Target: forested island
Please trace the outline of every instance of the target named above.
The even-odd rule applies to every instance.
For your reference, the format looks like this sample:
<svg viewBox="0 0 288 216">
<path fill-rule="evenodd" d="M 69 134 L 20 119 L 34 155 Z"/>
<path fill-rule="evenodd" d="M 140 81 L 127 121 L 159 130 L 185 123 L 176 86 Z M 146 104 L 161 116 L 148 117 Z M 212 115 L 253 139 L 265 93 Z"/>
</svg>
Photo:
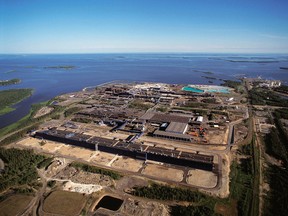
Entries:
<svg viewBox="0 0 288 216">
<path fill-rule="evenodd" d="M 6 90 L 0 91 L 0 115 L 1 115 L 5 114 L 14 110 L 11 106 L 15 104 L 20 102 L 26 98 L 32 95 L 32 93 L 33 89 L 9 89 L 11 90 Z"/>
<path fill-rule="evenodd" d="M 277 63 L 280 61 L 274 60 L 252 60 L 254 59 L 248 60 L 249 59 L 245 60 L 227 60 L 225 61 L 236 63 L 234 62 L 243 63 Z"/>
<path fill-rule="evenodd" d="M 16 84 L 20 83 L 22 81 L 20 79 L 14 78 L 16 79 L 4 80 L 0 80 L 0 86 L 4 86 Z"/>
<path fill-rule="evenodd" d="M 69 65 L 59 65 L 57 66 L 47 66 L 43 68 L 48 69 L 66 69 L 66 70 L 75 68 L 75 66 Z"/>
</svg>

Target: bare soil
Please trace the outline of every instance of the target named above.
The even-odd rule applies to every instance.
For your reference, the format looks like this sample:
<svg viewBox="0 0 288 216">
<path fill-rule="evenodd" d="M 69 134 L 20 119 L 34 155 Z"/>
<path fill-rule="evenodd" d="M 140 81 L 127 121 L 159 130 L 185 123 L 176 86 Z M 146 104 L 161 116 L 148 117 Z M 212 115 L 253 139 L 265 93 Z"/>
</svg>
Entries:
<svg viewBox="0 0 288 216">
<path fill-rule="evenodd" d="M 149 164 L 143 169 L 142 174 L 155 177 L 169 180 L 177 182 L 181 182 L 183 179 L 184 172 L 181 170 L 176 169 L 160 165 L 156 164 Z"/>
<path fill-rule="evenodd" d="M 186 180 L 188 184 L 195 186 L 207 188 L 212 188 L 216 186 L 217 182 L 217 175 L 211 172 L 202 170 L 194 169 L 196 170 L 189 170 L 188 175 Z"/>
<path fill-rule="evenodd" d="M 54 191 L 44 200 L 43 211 L 48 213 L 55 214 L 66 215 L 68 216 L 79 215 L 84 206 L 86 202 L 86 197 L 82 194 L 73 192 L 63 191 Z"/>
<path fill-rule="evenodd" d="M 113 180 L 108 176 L 103 175 L 94 173 L 85 172 L 81 170 L 79 171 L 73 167 L 67 166 L 66 168 L 62 170 L 55 176 L 52 178 L 64 180 L 66 179 L 76 183 L 87 184 L 92 184 L 104 186 L 109 186 L 114 185 Z"/>
<path fill-rule="evenodd" d="M 45 106 L 43 107 L 39 110 L 38 111 L 35 115 L 34 118 L 37 118 L 45 115 L 48 114 L 54 110 L 54 108 L 53 107 L 49 107 Z"/>
<path fill-rule="evenodd" d="M 139 170 L 143 165 L 143 161 L 137 160 L 131 158 L 125 157 L 119 157 L 113 164 L 112 162 L 112 167 L 120 168 L 121 169 L 134 172 L 138 172 Z"/>
<path fill-rule="evenodd" d="M 6 216 L 13 215 L 20 215 L 24 212 L 28 205 L 32 200 L 33 198 L 32 196 L 22 195 L 14 195 L 9 197 L 0 203 L 0 215 Z"/>
</svg>

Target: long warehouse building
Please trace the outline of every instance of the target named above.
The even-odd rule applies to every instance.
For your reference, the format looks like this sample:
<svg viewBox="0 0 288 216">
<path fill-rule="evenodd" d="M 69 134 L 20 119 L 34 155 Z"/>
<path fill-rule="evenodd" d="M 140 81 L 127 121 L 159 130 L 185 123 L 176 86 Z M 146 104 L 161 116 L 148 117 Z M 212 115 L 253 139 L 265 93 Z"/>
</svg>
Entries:
<svg viewBox="0 0 288 216">
<path fill-rule="evenodd" d="M 36 138 L 45 139 L 72 145 L 89 149 L 101 151 L 130 157 L 143 160 L 151 160 L 166 163 L 182 166 L 212 171 L 214 167 L 213 164 L 213 155 L 205 155 L 179 151 L 156 147 L 133 143 L 119 142 L 114 140 L 98 137 L 92 136 L 60 130 L 50 129 L 51 130 L 38 131 L 34 134 Z"/>
</svg>

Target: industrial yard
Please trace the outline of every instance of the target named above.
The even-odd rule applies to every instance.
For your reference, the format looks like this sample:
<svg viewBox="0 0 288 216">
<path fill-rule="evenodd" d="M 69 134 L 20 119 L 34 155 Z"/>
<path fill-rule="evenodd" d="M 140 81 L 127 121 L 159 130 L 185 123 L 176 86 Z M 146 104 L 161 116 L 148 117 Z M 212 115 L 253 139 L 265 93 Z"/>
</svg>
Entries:
<svg viewBox="0 0 288 216">
<path fill-rule="evenodd" d="M 12 146 L 23 149 L 32 149 L 37 153 L 49 155 L 57 158 L 46 169 L 41 171 L 41 178 L 48 182 L 53 181 L 55 186 L 44 193 L 44 198 L 41 202 L 39 212 L 43 215 L 58 214 L 65 215 L 65 209 L 70 208 L 69 201 L 64 205 L 51 208 L 57 200 L 66 197 L 74 203 L 73 193 L 84 194 L 74 199 L 80 199 L 79 204 L 73 207 L 78 212 L 96 212 L 100 214 L 113 214 L 108 209 L 95 207 L 100 199 L 108 195 L 119 198 L 123 203 L 115 213 L 120 212 L 124 214 L 140 212 L 142 216 L 154 214 L 169 215 L 168 205 L 134 198 L 131 194 L 136 186 L 146 186 L 152 181 L 186 188 L 197 189 L 207 194 L 224 198 L 229 195 L 229 175 L 232 156 L 230 151 L 237 142 L 243 141 L 249 132 L 244 122 L 249 116 L 247 106 L 243 102 L 242 96 L 231 88 L 225 86 L 225 91 L 214 90 L 205 86 L 210 91 L 196 92 L 182 90 L 186 86 L 158 83 L 110 83 L 92 89 L 61 95 L 53 100 L 53 108 L 45 107 L 39 110 L 34 116 L 40 117 L 56 110 L 64 110 L 57 117 L 42 123 L 37 130 L 32 130 L 29 134 Z M 119 180 L 102 174 L 87 172 L 72 165 L 75 161 L 112 172 L 120 173 L 123 177 Z"/>
</svg>

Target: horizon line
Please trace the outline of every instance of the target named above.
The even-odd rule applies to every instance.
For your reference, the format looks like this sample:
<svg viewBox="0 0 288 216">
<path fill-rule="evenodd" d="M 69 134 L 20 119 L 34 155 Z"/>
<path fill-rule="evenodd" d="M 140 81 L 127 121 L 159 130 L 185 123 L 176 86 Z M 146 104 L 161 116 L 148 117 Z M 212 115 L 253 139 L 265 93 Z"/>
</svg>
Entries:
<svg viewBox="0 0 288 216">
<path fill-rule="evenodd" d="M 119 52 L 116 51 L 112 52 L 22 52 L 16 53 L 18 52 L 12 53 L 0 53 L 0 55 L 75 55 L 79 55 L 84 54 L 82 55 L 89 54 L 239 54 L 256 55 L 254 54 L 261 55 L 273 54 L 276 55 L 288 55 L 288 52 L 217 52 L 191 51 L 170 51 L 172 52 L 165 51 L 134 51 L 128 52 L 130 51 L 124 52 Z"/>
</svg>

